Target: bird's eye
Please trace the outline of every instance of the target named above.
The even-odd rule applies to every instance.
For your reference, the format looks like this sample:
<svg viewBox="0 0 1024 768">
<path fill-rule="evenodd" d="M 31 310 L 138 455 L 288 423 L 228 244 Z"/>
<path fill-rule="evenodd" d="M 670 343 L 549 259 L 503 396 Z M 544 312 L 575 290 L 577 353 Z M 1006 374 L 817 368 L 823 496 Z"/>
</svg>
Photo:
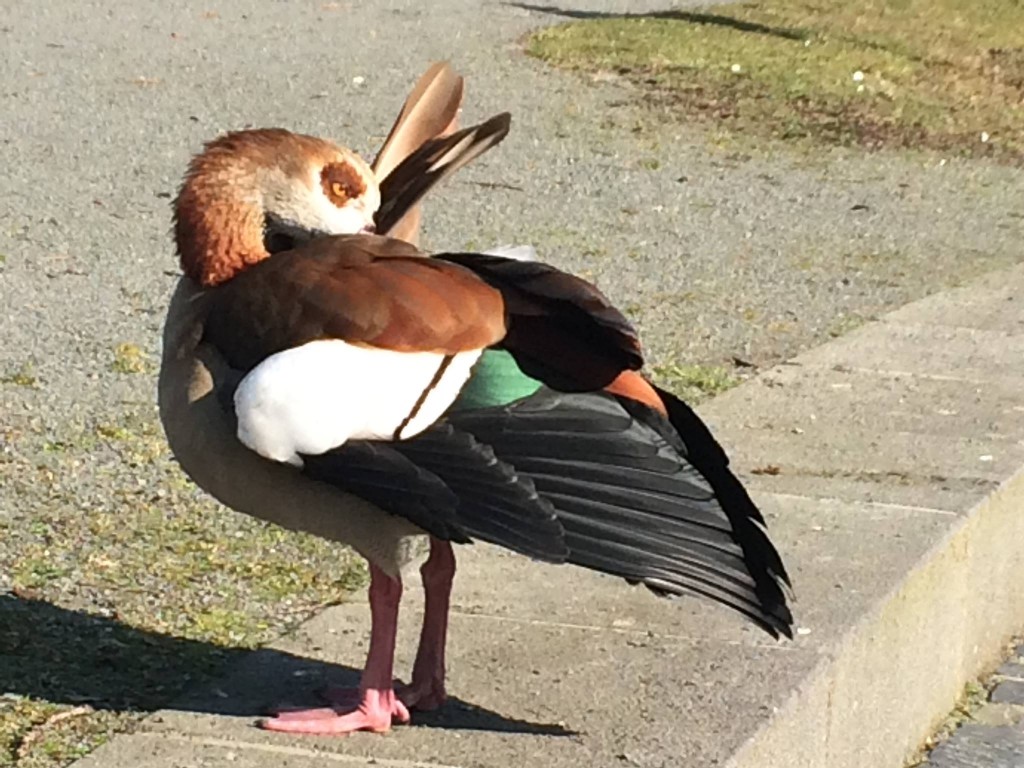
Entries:
<svg viewBox="0 0 1024 768">
<path fill-rule="evenodd" d="M 325 166 L 321 173 L 322 188 L 326 196 L 337 206 L 342 207 L 351 200 L 359 197 L 366 191 L 366 183 L 357 169 L 347 162 L 335 162 Z"/>
</svg>

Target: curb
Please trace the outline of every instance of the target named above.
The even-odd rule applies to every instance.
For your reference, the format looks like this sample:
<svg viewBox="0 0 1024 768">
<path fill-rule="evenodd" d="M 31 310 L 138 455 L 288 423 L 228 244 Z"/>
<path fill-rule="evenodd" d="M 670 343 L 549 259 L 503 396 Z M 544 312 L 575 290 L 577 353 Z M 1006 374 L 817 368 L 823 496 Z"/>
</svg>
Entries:
<svg viewBox="0 0 1024 768">
<path fill-rule="evenodd" d="M 1024 469 L 980 503 L 936 545 L 885 599 L 838 641 L 785 704 L 729 759 L 728 768 L 835 768 L 904 765 L 953 708 L 965 685 L 995 667 L 1008 639 L 1024 625 L 1024 591 L 1019 582 L 1024 569 Z"/>
</svg>

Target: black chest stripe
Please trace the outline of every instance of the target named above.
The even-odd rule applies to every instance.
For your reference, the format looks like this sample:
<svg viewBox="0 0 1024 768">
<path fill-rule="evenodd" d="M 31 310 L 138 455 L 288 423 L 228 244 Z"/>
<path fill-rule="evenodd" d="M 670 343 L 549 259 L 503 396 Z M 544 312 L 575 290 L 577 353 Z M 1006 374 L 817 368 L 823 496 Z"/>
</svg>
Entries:
<svg viewBox="0 0 1024 768">
<path fill-rule="evenodd" d="M 431 380 L 415 402 L 410 412 L 402 421 L 393 433 L 392 440 L 397 441 L 402 439 L 402 432 L 408 426 L 411 421 L 415 419 L 425 403 L 429 395 L 439 384 L 453 359 L 455 355 L 445 355 Z"/>
</svg>

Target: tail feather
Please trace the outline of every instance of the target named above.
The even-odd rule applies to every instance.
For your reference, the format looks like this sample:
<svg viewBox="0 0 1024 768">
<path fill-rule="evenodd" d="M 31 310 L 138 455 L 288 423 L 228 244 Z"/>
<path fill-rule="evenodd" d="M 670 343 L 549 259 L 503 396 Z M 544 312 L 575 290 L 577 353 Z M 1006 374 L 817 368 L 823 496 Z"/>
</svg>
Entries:
<svg viewBox="0 0 1024 768">
<path fill-rule="evenodd" d="M 394 228 L 430 189 L 503 140 L 508 133 L 511 117 L 508 113 L 502 113 L 482 123 L 439 138 L 429 140 L 395 167 L 380 183 L 382 203 L 375 216 L 375 224 L 378 234 L 391 234 Z"/>
<path fill-rule="evenodd" d="M 459 111 L 463 98 L 464 82 L 446 62 L 435 62 L 423 74 L 406 100 L 400 113 L 372 165 L 377 181 L 382 181 L 404 160 L 428 141 L 448 134 L 457 129 Z M 391 236 L 416 244 L 419 238 L 420 206 L 412 206 L 390 229 Z"/>
<path fill-rule="evenodd" d="M 447 62 L 434 62 L 418 81 L 404 103 L 402 109 L 371 166 L 378 180 L 383 180 L 404 160 L 428 141 L 444 134 L 456 121 L 463 97 L 464 79 L 456 74 Z"/>
</svg>

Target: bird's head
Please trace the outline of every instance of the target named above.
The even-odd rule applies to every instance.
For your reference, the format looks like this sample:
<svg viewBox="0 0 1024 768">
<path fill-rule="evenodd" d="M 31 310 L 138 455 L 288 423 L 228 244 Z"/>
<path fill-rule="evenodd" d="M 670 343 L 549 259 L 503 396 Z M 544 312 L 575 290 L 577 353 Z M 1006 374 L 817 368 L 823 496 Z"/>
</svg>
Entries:
<svg viewBox="0 0 1024 768">
<path fill-rule="evenodd" d="M 381 203 L 378 185 L 371 168 L 353 152 L 323 140 L 278 129 L 231 132 L 207 144 L 203 151 L 192 160 L 174 205 L 176 243 L 184 274 L 204 286 L 215 286 L 230 279 L 249 266 L 315 237 L 373 231 L 373 217 Z"/>
</svg>

